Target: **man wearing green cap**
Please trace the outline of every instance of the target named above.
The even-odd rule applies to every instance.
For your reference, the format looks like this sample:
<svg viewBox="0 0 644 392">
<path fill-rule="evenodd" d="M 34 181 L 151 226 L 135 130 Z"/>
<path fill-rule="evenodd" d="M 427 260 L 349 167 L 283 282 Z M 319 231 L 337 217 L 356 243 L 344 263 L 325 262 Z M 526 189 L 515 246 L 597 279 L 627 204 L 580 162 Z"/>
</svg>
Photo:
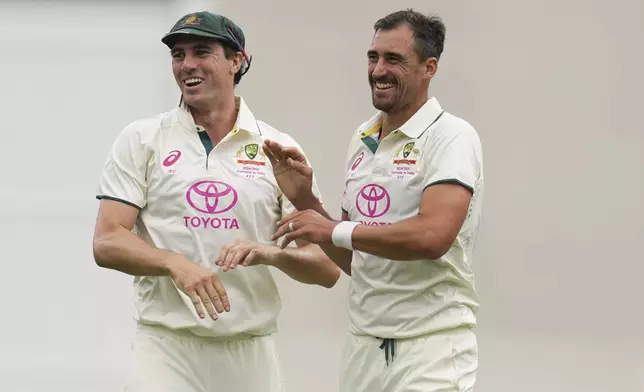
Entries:
<svg viewBox="0 0 644 392">
<path fill-rule="evenodd" d="M 288 201 L 274 179 L 282 168 L 273 166 L 261 147 L 267 138 L 299 149 L 299 145 L 289 136 L 256 119 L 242 98 L 235 95 L 234 89 L 249 68 L 251 59 L 245 52 L 245 35 L 237 25 L 225 17 L 203 11 L 182 17 L 162 40 L 171 50 L 173 73 L 182 95 L 181 105 L 166 113 L 132 122 L 117 136 L 102 169 L 97 197 L 100 203 L 93 244 L 94 257 L 98 265 L 134 276 L 135 301 L 138 317 L 127 391 L 182 392 L 228 391 L 261 392 L 284 391 L 273 335 L 276 331 L 280 302 L 278 291 L 270 270 L 271 266 L 304 283 L 333 287 L 341 272 L 316 245 L 299 242 L 297 247 L 282 249 L 271 239 L 278 221 L 307 200 Z M 314 184 L 316 198 L 321 197 Z"/>
</svg>

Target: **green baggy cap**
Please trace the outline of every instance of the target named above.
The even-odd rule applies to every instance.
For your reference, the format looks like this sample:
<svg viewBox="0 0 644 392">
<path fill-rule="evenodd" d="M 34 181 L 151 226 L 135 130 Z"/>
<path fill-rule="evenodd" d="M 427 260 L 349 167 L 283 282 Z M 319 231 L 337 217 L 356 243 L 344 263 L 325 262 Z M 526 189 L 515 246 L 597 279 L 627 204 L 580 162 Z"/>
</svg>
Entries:
<svg viewBox="0 0 644 392">
<path fill-rule="evenodd" d="M 245 37 L 243 32 L 239 26 L 229 19 L 221 15 L 215 14 L 210 12 L 202 11 L 183 16 L 161 40 L 166 45 L 171 48 L 178 38 L 185 36 L 197 36 L 217 39 L 241 52 L 245 54 Z"/>
</svg>

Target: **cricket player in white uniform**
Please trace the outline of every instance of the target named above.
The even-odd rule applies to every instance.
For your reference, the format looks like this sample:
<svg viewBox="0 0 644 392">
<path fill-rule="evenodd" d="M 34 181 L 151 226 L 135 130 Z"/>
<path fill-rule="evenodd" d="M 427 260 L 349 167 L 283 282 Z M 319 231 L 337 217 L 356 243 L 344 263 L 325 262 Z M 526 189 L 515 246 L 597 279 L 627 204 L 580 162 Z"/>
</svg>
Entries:
<svg viewBox="0 0 644 392">
<path fill-rule="evenodd" d="M 412 10 L 393 13 L 377 21 L 371 48 L 367 52 L 368 72 L 373 104 L 378 113 L 359 127 L 351 140 L 348 152 L 341 222 L 334 222 L 319 202 L 315 203 L 312 169 L 304 164 L 307 158 L 295 148 L 283 146 L 278 142 L 267 141 L 264 146 L 272 160 L 286 162 L 291 174 L 277 178 L 286 196 L 299 200 L 309 200 L 308 208 L 294 213 L 282 220 L 274 238 L 284 236 L 285 243 L 303 239 L 316 243 L 351 277 L 349 300 L 350 332 L 342 358 L 341 392 L 473 392 L 478 361 L 477 341 L 473 331 L 479 305 L 472 269 L 472 257 L 480 220 L 484 181 L 481 144 L 475 129 L 465 121 L 443 110 L 436 98 L 429 95 L 429 83 L 436 73 L 447 30 L 439 17 L 427 17 Z"/>
<path fill-rule="evenodd" d="M 284 392 L 279 361 L 273 339 L 280 309 L 280 297 L 269 267 L 276 267 L 300 282 L 330 287 L 335 284 L 341 272 L 317 245 L 300 242 L 297 247 L 282 249 L 272 239 L 278 220 L 296 209 L 283 195 L 274 176 L 281 166 L 272 167 L 261 147 L 266 138 L 299 148 L 292 138 L 257 119 L 241 97 L 235 96 L 234 88 L 250 65 L 242 30 L 227 17 L 199 11 L 181 18 L 162 40 L 171 50 L 173 72 L 182 94 L 182 103 L 169 112 L 132 122 L 118 135 L 103 166 L 98 194 L 100 203 L 93 244 L 95 260 L 99 266 L 133 275 L 138 325 L 131 360 L 131 374 L 125 390 L 133 392 Z M 314 184 L 316 197 L 320 196 Z"/>
</svg>

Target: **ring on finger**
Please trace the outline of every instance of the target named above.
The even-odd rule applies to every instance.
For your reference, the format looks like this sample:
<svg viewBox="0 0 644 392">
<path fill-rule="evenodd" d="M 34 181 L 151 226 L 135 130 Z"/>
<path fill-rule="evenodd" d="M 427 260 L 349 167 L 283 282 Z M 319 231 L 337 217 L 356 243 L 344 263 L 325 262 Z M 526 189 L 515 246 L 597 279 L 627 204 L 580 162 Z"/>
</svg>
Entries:
<svg viewBox="0 0 644 392">
<path fill-rule="evenodd" d="M 293 221 L 290 221 L 288 225 L 288 228 L 290 232 L 293 232 L 295 230 L 294 227 Z"/>
</svg>

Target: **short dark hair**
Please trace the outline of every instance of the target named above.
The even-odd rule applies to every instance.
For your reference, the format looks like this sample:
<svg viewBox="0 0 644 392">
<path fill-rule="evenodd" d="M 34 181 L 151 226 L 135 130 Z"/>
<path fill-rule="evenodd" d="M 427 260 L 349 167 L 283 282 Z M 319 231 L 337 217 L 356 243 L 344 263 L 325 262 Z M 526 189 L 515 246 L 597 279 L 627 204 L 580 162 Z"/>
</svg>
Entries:
<svg viewBox="0 0 644 392">
<path fill-rule="evenodd" d="M 427 16 L 412 9 L 407 9 L 394 12 L 378 20 L 374 25 L 374 30 L 390 30 L 396 28 L 402 24 L 406 24 L 411 28 L 414 33 L 415 43 L 415 51 L 421 62 L 431 57 L 435 57 L 438 61 L 443 51 L 446 34 L 446 26 L 440 17 L 436 15 L 431 15 Z"/>
<path fill-rule="evenodd" d="M 227 60 L 231 60 L 235 55 L 238 51 L 225 43 L 221 42 L 223 49 L 225 57 Z M 244 73 L 243 71 L 244 67 L 243 63 L 239 70 L 234 76 L 234 84 L 235 86 L 239 84 Z M 241 60 L 244 61 L 246 60 Z"/>
</svg>

